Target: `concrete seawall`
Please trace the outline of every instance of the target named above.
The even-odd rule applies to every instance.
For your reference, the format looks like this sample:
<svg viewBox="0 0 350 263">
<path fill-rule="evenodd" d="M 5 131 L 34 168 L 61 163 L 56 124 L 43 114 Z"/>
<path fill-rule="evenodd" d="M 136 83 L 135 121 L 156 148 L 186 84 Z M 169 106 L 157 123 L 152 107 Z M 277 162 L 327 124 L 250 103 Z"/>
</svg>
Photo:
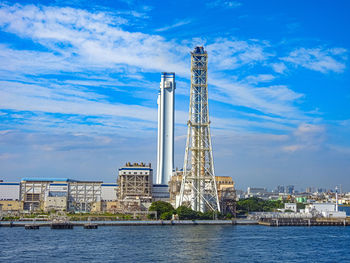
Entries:
<svg viewBox="0 0 350 263">
<path fill-rule="evenodd" d="M 154 226 L 163 225 L 256 225 L 259 223 L 255 220 L 155 220 L 151 221 L 90 221 L 94 224 L 101 226 L 145 226 L 145 225 L 149 226 L 156 225 Z M 0 223 L 0 227 L 25 227 L 25 225 L 32 224 L 38 225 L 40 227 L 50 227 L 52 223 L 47 221 L 45 222 L 23 222 L 17 221 L 11 222 L 5 221 Z M 72 221 L 68 222 L 74 226 L 83 226 L 90 223 L 90 222 L 86 221 Z"/>
</svg>

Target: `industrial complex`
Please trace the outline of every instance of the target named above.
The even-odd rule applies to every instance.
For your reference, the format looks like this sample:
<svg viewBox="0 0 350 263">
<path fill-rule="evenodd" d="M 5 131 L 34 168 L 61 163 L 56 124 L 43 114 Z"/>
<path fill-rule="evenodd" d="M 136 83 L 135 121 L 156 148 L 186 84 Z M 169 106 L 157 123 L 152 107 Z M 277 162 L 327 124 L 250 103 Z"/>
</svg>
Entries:
<svg viewBox="0 0 350 263">
<path fill-rule="evenodd" d="M 236 191 L 233 179 L 229 176 L 216 175 L 214 169 L 214 162 L 210 130 L 207 75 L 208 69 L 208 55 L 203 47 L 197 46 L 191 53 L 191 80 L 188 128 L 184 159 L 184 165 L 182 169 L 174 169 L 174 147 L 175 91 L 176 86 L 175 73 L 162 72 L 158 100 L 158 132 L 157 155 L 157 170 L 154 175 L 151 164 L 130 162 L 119 168 L 117 176 L 112 183 L 105 183 L 101 181 L 84 181 L 65 178 L 24 178 L 19 182 L 4 182 L 0 180 L 0 213 L 28 213 L 40 211 L 47 212 L 54 211 L 76 213 L 101 213 L 124 214 L 148 214 L 152 202 L 159 201 L 169 202 L 174 208 L 184 206 L 200 213 L 208 212 L 221 213 L 225 215 L 236 215 L 236 206 L 238 198 L 258 198 L 262 200 L 286 200 L 285 208 L 280 212 L 288 212 L 283 214 L 285 223 L 297 218 L 303 225 L 309 217 L 346 218 L 345 212 L 338 211 L 338 193 L 325 195 L 323 199 L 317 199 L 320 195 L 298 195 L 295 191 L 294 186 L 278 186 L 276 191 L 270 193 L 264 188 L 257 188 L 249 187 L 246 193 Z M 272 219 L 282 214 L 266 213 L 257 213 L 250 216 L 263 220 L 263 224 L 274 224 Z M 297 203 L 307 203 L 302 209 L 297 207 Z M 345 203 L 346 194 L 340 202 Z M 347 202 L 350 203 L 350 195 Z M 332 198 L 337 199 L 333 203 Z"/>
<path fill-rule="evenodd" d="M 170 203 L 175 207 L 185 205 L 196 211 L 221 211 L 235 214 L 235 194 L 234 183 L 231 177 L 215 176 L 209 124 L 207 73 L 207 53 L 203 47 L 196 47 L 191 54 L 191 84 L 187 141 L 185 151 L 184 168 L 178 171 L 174 171 L 174 137 L 175 103 L 175 73 L 162 72 L 158 100 L 158 133 L 157 156 L 157 172 L 154 179 L 151 164 L 129 162 L 119 168 L 116 183 L 104 183 L 100 181 L 82 181 L 65 178 L 24 178 L 19 182 L 0 182 L 0 210 L 5 211 L 59 211 L 91 213 L 107 212 L 114 213 L 141 213 L 147 211 L 152 202 L 162 200 Z"/>
</svg>

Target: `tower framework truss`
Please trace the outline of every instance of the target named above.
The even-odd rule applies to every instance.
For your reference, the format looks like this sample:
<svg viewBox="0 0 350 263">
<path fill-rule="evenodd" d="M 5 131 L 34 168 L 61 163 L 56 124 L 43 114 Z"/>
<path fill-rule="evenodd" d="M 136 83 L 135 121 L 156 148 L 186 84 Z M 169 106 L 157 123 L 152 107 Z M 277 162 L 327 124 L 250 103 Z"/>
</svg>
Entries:
<svg viewBox="0 0 350 263">
<path fill-rule="evenodd" d="M 216 211 L 220 211 L 217 187 L 215 179 L 210 128 L 208 104 L 207 71 L 207 53 L 203 47 L 196 47 L 191 54 L 191 78 L 190 101 L 189 114 L 188 129 L 184 162 L 183 174 L 179 199 L 176 206 L 185 205 L 190 207 L 194 210 L 204 212 L 209 210 Z"/>
</svg>

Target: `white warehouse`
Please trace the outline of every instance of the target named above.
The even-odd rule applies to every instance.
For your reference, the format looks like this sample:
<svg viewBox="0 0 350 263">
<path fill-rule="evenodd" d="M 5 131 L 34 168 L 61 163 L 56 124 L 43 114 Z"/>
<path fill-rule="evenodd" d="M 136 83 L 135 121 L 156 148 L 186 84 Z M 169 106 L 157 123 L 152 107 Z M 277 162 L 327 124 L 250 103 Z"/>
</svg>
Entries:
<svg viewBox="0 0 350 263">
<path fill-rule="evenodd" d="M 20 198 L 20 183 L 18 182 L 0 182 L 0 200 L 19 200 Z"/>
</svg>

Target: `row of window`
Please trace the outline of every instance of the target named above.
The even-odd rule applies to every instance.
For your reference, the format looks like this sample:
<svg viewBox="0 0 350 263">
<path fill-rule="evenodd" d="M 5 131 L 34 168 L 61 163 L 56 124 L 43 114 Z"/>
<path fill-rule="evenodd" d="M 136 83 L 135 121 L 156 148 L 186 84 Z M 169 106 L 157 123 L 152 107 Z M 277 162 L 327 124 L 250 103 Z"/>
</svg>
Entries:
<svg viewBox="0 0 350 263">
<path fill-rule="evenodd" d="M 141 174 L 139 175 L 143 175 L 143 172 L 138 172 L 140 173 L 136 172 L 133 172 L 134 175 Z M 127 172 L 123 172 L 124 175 L 128 174 L 132 174 L 132 172 L 128 172 L 127 174 Z M 144 175 L 147 175 L 148 173 L 149 172 L 144 172 Z"/>
</svg>

